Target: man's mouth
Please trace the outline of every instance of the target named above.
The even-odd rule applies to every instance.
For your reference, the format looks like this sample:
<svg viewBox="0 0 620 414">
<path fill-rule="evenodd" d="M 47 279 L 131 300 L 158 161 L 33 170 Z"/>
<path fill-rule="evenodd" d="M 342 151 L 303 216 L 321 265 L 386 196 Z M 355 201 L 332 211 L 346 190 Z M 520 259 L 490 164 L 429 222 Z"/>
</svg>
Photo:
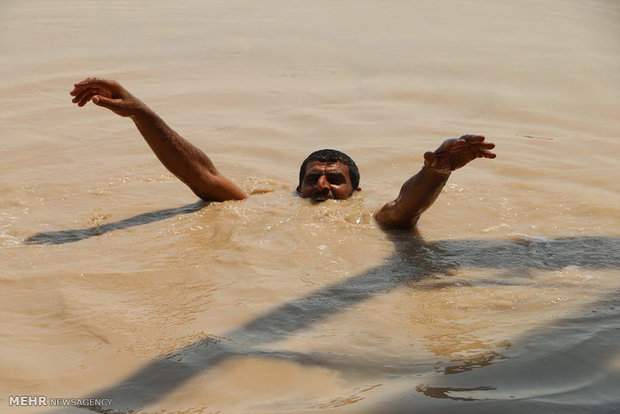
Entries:
<svg viewBox="0 0 620 414">
<path fill-rule="evenodd" d="M 319 192 L 311 194 L 311 200 L 314 202 L 322 202 L 327 200 L 328 199 L 335 199 L 332 194 L 328 193 L 317 193 Z"/>
</svg>

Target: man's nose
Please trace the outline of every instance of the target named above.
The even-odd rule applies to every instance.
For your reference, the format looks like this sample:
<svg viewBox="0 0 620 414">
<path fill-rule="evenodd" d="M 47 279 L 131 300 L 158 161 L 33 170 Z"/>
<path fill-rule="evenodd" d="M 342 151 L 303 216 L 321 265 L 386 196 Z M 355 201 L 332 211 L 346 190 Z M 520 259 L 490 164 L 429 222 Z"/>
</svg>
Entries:
<svg viewBox="0 0 620 414">
<path fill-rule="evenodd" d="M 330 187 L 329 183 L 325 175 L 323 175 L 318 179 L 317 183 L 317 187 L 321 189 Z"/>
</svg>

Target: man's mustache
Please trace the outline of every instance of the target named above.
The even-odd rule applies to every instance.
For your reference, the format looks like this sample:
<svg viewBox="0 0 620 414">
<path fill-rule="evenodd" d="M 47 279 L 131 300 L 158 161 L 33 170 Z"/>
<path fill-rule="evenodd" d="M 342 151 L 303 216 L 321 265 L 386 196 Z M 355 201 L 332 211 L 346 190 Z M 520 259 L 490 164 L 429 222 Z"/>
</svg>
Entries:
<svg viewBox="0 0 620 414">
<path fill-rule="evenodd" d="M 335 197 L 331 193 L 329 189 L 325 188 L 326 189 L 313 191 L 309 196 L 313 199 L 320 199 L 318 198 L 325 199 L 335 199 Z"/>
</svg>

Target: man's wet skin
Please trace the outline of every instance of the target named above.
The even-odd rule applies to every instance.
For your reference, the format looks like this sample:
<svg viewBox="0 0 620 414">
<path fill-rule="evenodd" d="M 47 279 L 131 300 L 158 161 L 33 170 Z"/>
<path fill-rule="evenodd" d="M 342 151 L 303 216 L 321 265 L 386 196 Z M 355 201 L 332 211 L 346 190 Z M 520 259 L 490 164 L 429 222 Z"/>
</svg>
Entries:
<svg viewBox="0 0 620 414">
<path fill-rule="evenodd" d="M 154 112 L 140 100 L 115 81 L 96 78 L 89 78 L 75 84 L 71 94 L 74 103 L 81 107 L 92 101 L 96 105 L 106 108 L 120 116 L 130 118 L 163 165 L 191 189 L 197 196 L 206 201 L 241 200 L 247 198 L 247 194 L 231 180 L 222 174 L 207 155 L 173 130 Z M 496 158 L 492 151 L 494 144 L 486 142 L 484 135 L 468 135 L 445 140 L 437 150 L 424 153 L 424 164 L 421 170 L 403 184 L 397 198 L 385 204 L 374 217 L 382 226 L 405 228 L 414 226 L 423 212 L 429 208 L 438 196 L 453 171 L 462 167 L 477 158 Z M 330 199 L 345 200 L 355 191 L 359 191 L 359 173 L 352 159 L 339 151 L 325 149 L 314 152 L 304 162 L 305 167 L 297 191 L 302 198 L 309 198 L 316 203 Z M 351 178 L 352 169 L 355 179 Z"/>
<path fill-rule="evenodd" d="M 297 190 L 302 198 L 309 198 L 314 202 L 321 202 L 330 199 L 345 199 L 349 197 L 354 190 L 360 190 L 359 188 L 355 189 L 352 186 L 349 169 L 347 165 L 340 162 L 328 162 L 312 161 L 307 164 L 304 180 Z"/>
</svg>

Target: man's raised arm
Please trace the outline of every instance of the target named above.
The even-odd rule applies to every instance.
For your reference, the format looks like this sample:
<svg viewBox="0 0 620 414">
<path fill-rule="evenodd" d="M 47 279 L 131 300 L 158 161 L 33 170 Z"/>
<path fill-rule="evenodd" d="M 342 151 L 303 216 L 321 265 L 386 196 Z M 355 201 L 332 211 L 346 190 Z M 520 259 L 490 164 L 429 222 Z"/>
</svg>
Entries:
<svg viewBox="0 0 620 414">
<path fill-rule="evenodd" d="M 453 170 L 460 168 L 476 158 L 495 158 L 495 154 L 489 151 L 494 148 L 494 144 L 485 142 L 483 136 L 475 135 L 465 135 L 459 138 L 447 139 L 435 152 L 425 152 L 424 157 L 424 166 L 421 171 L 412 177 L 403 184 L 399 196 L 394 200 L 385 204 L 381 210 L 375 215 L 376 220 L 383 225 L 389 227 L 399 227 L 404 228 L 414 226 L 423 212 L 431 206 L 438 196 Z"/>
<path fill-rule="evenodd" d="M 117 82 L 95 78 L 89 78 L 74 85 L 74 89 L 69 93 L 75 98 L 71 101 L 81 107 L 90 101 L 99 106 L 107 108 L 118 115 L 131 118 L 142 135 L 158 158 L 168 170 L 188 186 L 196 195 L 205 200 L 210 201 L 238 200 L 246 198 L 246 194 L 229 179 L 221 175 L 207 155 L 199 149 L 184 139 L 173 130 L 156 114 L 142 102 L 130 93 Z"/>
</svg>

